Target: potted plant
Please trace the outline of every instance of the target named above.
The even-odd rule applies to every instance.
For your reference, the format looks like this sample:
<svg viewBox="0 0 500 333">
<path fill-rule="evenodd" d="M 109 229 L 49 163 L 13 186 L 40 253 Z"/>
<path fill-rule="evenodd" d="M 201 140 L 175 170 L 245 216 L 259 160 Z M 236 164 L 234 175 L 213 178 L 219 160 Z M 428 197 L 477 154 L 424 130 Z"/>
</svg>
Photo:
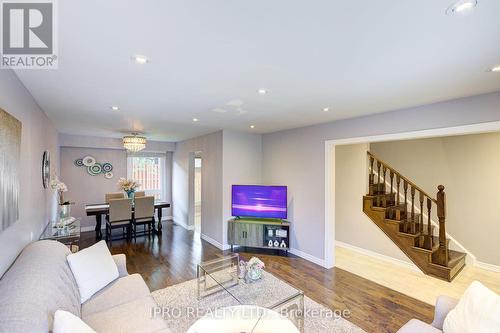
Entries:
<svg viewBox="0 0 500 333">
<path fill-rule="evenodd" d="M 122 178 L 119 179 L 118 184 L 119 188 L 127 193 L 127 196 L 132 199 L 133 199 L 135 191 L 141 185 L 135 181 L 131 179 L 126 179 L 122 177 Z"/>
<path fill-rule="evenodd" d="M 71 204 L 73 203 L 67 200 L 64 200 L 64 192 L 65 192 L 69 191 L 65 183 L 61 182 L 56 176 L 55 178 L 51 180 L 51 188 L 56 190 L 57 191 L 58 199 L 58 203 L 60 207 L 60 211 L 59 216 L 61 220 L 68 218 L 71 216 Z"/>
</svg>

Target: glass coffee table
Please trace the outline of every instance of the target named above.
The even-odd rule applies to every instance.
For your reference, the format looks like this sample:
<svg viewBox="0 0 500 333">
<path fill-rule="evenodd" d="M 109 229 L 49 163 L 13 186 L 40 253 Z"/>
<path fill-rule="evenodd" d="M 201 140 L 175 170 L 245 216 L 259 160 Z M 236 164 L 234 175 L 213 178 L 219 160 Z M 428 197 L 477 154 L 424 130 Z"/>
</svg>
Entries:
<svg viewBox="0 0 500 333">
<path fill-rule="evenodd" d="M 81 231 L 80 220 L 76 218 L 71 217 L 66 219 L 63 224 L 60 220 L 48 223 L 46 227 L 42 233 L 39 239 L 42 240 L 48 239 L 51 240 L 55 240 L 67 245 L 71 252 L 78 252 L 79 248 L 79 243 Z"/>
<path fill-rule="evenodd" d="M 197 268 L 197 295 L 199 300 L 203 299 L 216 293 L 221 293 L 229 296 L 235 301 L 234 304 L 244 306 L 249 306 L 256 309 L 259 308 L 273 311 L 279 314 L 281 319 L 285 318 L 293 323 L 299 332 L 303 332 L 304 326 L 304 292 L 294 287 L 271 274 L 264 271 L 261 279 L 253 282 L 248 282 L 244 279 L 239 278 L 239 254 L 231 254 L 217 259 L 201 263 Z M 254 324 L 252 329 L 247 332 L 257 332 L 264 330 L 264 326 L 269 324 L 269 311 L 251 311 L 251 317 L 247 319 Z M 275 324 L 279 324 L 278 320 Z"/>
</svg>

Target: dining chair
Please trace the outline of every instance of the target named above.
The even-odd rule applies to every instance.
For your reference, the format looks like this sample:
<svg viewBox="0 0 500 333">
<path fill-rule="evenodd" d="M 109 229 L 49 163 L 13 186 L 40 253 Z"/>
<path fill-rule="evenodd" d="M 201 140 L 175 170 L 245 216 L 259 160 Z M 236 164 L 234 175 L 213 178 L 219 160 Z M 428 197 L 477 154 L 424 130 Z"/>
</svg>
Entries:
<svg viewBox="0 0 500 333">
<path fill-rule="evenodd" d="M 140 224 L 144 226 L 144 231 L 139 236 L 147 235 L 151 235 L 151 231 L 152 227 L 155 222 L 154 213 L 155 215 L 154 200 L 154 196 L 145 196 L 143 197 L 136 197 L 134 204 L 134 217 L 132 221 L 132 231 L 134 236 L 134 240 L 138 239 L 137 238 L 137 228 Z M 148 226 L 148 230 L 146 233 L 146 224 Z"/>
<path fill-rule="evenodd" d="M 123 234 L 125 234 L 125 229 L 127 229 L 127 234 L 122 236 L 121 238 L 115 238 L 114 240 L 124 239 L 129 237 L 131 233 L 132 211 L 132 200 L 127 198 L 120 199 L 111 199 L 109 202 L 109 214 L 106 218 L 106 240 L 109 241 L 111 247 L 113 238 L 112 235 L 112 230 L 120 228 L 123 230 Z"/>
<path fill-rule="evenodd" d="M 145 191 L 137 191 L 136 193 L 135 191 L 134 197 L 145 197 L 146 195 Z"/>
<path fill-rule="evenodd" d="M 111 193 L 106 193 L 105 196 L 105 203 L 109 203 L 111 199 L 121 199 L 125 198 L 124 193 L 125 192 L 115 192 Z"/>
</svg>

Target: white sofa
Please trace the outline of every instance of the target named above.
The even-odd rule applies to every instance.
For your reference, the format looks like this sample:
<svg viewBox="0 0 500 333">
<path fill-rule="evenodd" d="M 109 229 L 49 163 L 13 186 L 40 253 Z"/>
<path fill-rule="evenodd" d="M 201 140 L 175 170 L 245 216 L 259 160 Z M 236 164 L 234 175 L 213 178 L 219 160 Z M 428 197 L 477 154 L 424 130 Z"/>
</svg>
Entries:
<svg viewBox="0 0 500 333">
<path fill-rule="evenodd" d="M 70 312 L 79 317 L 98 333 L 113 332 L 128 333 L 143 332 L 170 333 L 164 320 L 151 314 L 157 305 L 151 296 L 149 289 L 140 275 L 136 274 L 129 275 L 126 268 L 126 257 L 122 254 L 113 256 L 119 271 L 119 277 L 84 303 L 80 305 L 80 296 L 77 285 L 65 257 L 71 252 L 64 245 L 55 241 L 39 241 L 30 244 L 24 249 L 13 264 L 0 280 L 0 333 L 6 333 L 47 332 L 51 331 L 55 311 L 60 309 Z"/>
<path fill-rule="evenodd" d="M 445 319 L 448 313 L 453 309 L 454 309 L 459 300 L 445 296 L 439 296 L 436 301 L 434 319 L 432 323 L 428 324 L 416 319 L 412 319 L 397 331 L 397 333 L 442 333 L 443 325 Z"/>
</svg>

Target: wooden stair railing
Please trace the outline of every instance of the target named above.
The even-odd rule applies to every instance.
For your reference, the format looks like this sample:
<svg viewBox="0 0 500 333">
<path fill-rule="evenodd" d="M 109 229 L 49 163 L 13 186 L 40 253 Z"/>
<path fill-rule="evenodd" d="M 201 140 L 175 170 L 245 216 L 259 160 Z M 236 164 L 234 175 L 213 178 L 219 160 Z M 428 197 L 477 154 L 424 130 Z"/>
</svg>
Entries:
<svg viewBox="0 0 500 333">
<path fill-rule="evenodd" d="M 443 185 L 439 185 L 437 194 L 435 199 L 410 180 L 386 163 L 369 152 L 367 152 L 369 159 L 369 193 L 364 198 L 364 211 L 408 256 L 424 273 L 436 276 L 450 281 L 465 266 L 465 254 L 455 251 L 451 251 L 452 257 L 451 259 L 446 236 L 446 196 Z M 437 215 L 439 223 L 439 236 L 435 237 L 433 233 L 434 227 L 431 222 L 433 211 Z M 424 209 L 427 216 L 426 222 L 424 218 Z M 420 209 L 420 214 L 416 214 L 416 209 Z M 387 178 L 387 171 L 389 175 L 389 182 Z M 390 190 L 386 192 L 388 186 Z"/>
</svg>

